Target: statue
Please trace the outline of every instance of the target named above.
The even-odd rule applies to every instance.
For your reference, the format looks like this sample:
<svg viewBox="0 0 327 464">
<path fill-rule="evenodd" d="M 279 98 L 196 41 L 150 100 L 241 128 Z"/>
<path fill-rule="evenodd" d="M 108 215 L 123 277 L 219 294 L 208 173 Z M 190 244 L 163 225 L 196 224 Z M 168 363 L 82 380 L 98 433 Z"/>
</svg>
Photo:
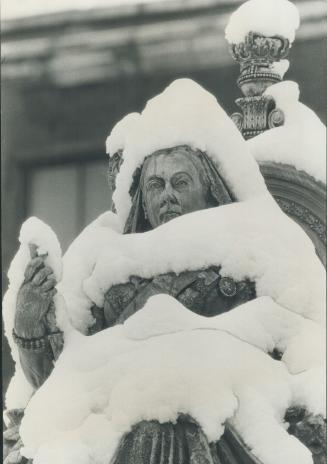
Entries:
<svg viewBox="0 0 327 464">
<path fill-rule="evenodd" d="M 147 157 L 138 176 L 134 180 L 133 204 L 125 228 L 125 233 L 143 232 L 156 227 L 177 217 L 191 212 L 233 202 L 232 197 L 213 163 L 207 155 L 186 145 L 182 145 L 158 151 Z M 135 277 L 127 284 L 116 285 L 107 291 L 104 308 L 92 308 L 96 321 L 90 333 L 121 323 L 143 306 L 151 295 L 166 293 L 175 297 L 191 310 L 209 317 L 219 314 L 255 297 L 254 282 L 234 280 L 220 277 L 219 268 L 210 268 L 204 271 L 196 272 L 185 271 L 178 275 L 172 273 L 160 275 L 148 280 Z M 25 281 L 18 294 L 15 324 L 15 339 L 20 351 L 20 358 L 25 375 L 35 388 L 40 387 L 51 373 L 53 366 L 53 353 L 44 338 L 48 332 L 46 318 L 55 290 L 55 280 L 51 269 L 44 265 L 44 258 L 35 256 L 30 262 L 25 273 Z M 157 422 L 141 423 L 124 440 L 114 462 L 156 463 L 158 458 L 150 458 L 154 437 L 167 438 L 167 451 L 163 463 L 172 452 L 173 440 L 177 440 L 177 450 L 173 462 L 177 464 L 193 462 L 212 462 L 214 450 L 210 450 L 209 444 L 198 426 L 189 418 L 184 417 L 176 424 L 161 425 Z M 141 437 L 145 445 L 136 452 Z M 197 457 L 191 459 L 193 452 Z"/>
<path fill-rule="evenodd" d="M 144 158 L 142 164 L 135 170 L 129 191 L 131 206 L 124 225 L 124 234 L 143 233 L 154 229 L 181 216 L 201 210 L 215 208 L 237 202 L 236 195 L 220 172 L 215 161 L 205 152 L 186 143 L 156 150 Z M 238 279 L 221 275 L 219 265 L 193 270 L 186 270 L 179 273 L 171 272 L 155 275 L 151 279 L 133 275 L 128 282 L 111 286 L 106 292 L 103 307 L 93 306 L 91 310 L 95 321 L 89 329 L 89 335 L 124 322 L 143 307 L 152 295 L 166 294 L 172 296 L 191 311 L 206 317 L 213 317 L 231 310 L 244 303 L 257 298 L 255 281 Z M 259 462 L 232 426 L 227 423 L 224 435 L 215 443 L 210 443 L 198 423 L 190 416 L 181 414 L 176 423 L 160 423 L 156 421 L 142 421 L 134 425 L 133 429 L 123 437 L 111 464 L 133 463 L 138 464 L 176 463 L 207 464 L 223 462 L 228 464 L 248 462 L 255 463 Z M 56 290 L 56 281 L 51 268 L 44 263 L 44 256 L 37 256 L 35 248 L 31 247 L 31 259 L 25 271 L 25 279 L 17 295 L 13 337 L 19 350 L 20 362 L 26 377 L 35 390 L 41 387 L 53 370 L 54 362 L 62 348 L 62 334 L 56 326 L 53 316 L 52 303 Z M 115 156 L 116 174 L 124 165 L 124 161 L 118 163 Z M 193 87 L 193 83 L 186 81 L 187 86 Z M 279 353 L 271 353 L 278 360 Z M 7 462 L 24 462 L 7 460 Z"/>
</svg>

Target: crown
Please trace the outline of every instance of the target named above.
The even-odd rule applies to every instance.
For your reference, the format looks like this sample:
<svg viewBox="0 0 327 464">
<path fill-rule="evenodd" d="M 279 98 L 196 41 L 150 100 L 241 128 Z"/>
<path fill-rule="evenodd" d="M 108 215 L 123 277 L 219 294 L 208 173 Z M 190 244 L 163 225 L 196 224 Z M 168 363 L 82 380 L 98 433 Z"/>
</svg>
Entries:
<svg viewBox="0 0 327 464">
<path fill-rule="evenodd" d="M 269 37 L 251 31 L 247 33 L 243 41 L 235 44 L 231 44 L 230 50 L 233 57 L 240 65 L 240 75 L 237 81 L 239 87 L 243 93 L 244 97 L 236 99 L 236 103 L 241 110 L 241 113 L 235 113 L 231 116 L 233 120 L 246 139 L 252 138 L 268 129 L 280 126 L 284 124 L 284 115 L 282 111 L 276 107 L 274 99 L 268 95 L 263 95 L 268 87 L 282 81 L 283 75 L 283 70 L 281 64 L 288 55 L 291 44 L 287 38 L 280 36 Z"/>
<path fill-rule="evenodd" d="M 246 36 L 243 42 L 231 45 L 231 53 L 233 57 L 240 65 L 241 72 L 237 82 L 244 95 L 249 96 L 261 94 L 267 87 L 282 80 L 282 76 L 275 70 L 274 63 L 278 62 L 286 58 L 289 52 L 290 44 L 289 39 L 279 36 L 269 37 L 253 32 L 249 32 Z"/>
</svg>

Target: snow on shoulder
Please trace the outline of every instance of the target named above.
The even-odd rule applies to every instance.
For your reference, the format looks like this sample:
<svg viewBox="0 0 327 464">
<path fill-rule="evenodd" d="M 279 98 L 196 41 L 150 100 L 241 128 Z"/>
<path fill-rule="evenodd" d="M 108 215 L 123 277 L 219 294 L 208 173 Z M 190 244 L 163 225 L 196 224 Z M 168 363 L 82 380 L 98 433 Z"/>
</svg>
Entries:
<svg viewBox="0 0 327 464">
<path fill-rule="evenodd" d="M 237 44 L 243 42 L 248 33 L 252 32 L 263 35 L 267 37 L 280 36 L 284 37 L 292 43 L 295 37 L 295 32 L 298 28 L 300 23 L 299 13 L 297 8 L 290 0 L 249 0 L 241 5 L 231 16 L 228 24 L 225 30 L 225 34 L 227 41 L 231 44 Z"/>
<path fill-rule="evenodd" d="M 116 187 L 113 198 L 120 220 L 124 223 L 129 213 L 131 206 L 131 200 L 129 192 L 135 170 L 143 164 L 145 158 L 158 150 L 183 145 L 206 152 L 217 166 L 220 173 L 237 199 L 242 200 L 262 194 L 267 190 L 256 162 L 251 155 L 239 131 L 217 101 L 215 97 L 191 79 L 178 79 L 173 82 L 160 94 L 150 100 L 141 114 L 124 133 L 123 163 L 117 176 Z M 112 135 L 115 140 L 115 130 Z"/>
<path fill-rule="evenodd" d="M 245 142 L 255 158 L 258 162 L 269 161 L 280 163 L 290 164 L 299 170 L 302 170 L 313 177 L 318 181 L 326 183 L 326 128 L 315 113 L 305 105 L 299 102 L 299 87 L 295 82 L 289 81 L 285 81 L 273 85 L 267 88 L 264 95 L 272 96 L 276 103 L 276 107 L 283 111 L 285 118 L 285 122 L 283 126 L 271 129 Z"/>
<path fill-rule="evenodd" d="M 83 333 L 87 333 L 87 329 L 94 321 L 90 309 L 93 303 L 83 290 L 83 281 L 89 277 L 102 252 L 106 247 L 115 246 L 114 241 L 116 236 L 122 234 L 122 227 L 118 219 L 117 215 L 110 211 L 101 215 L 84 229 L 72 243 L 66 252 L 63 258 L 63 274 L 62 279 L 57 286 L 58 290 L 65 300 L 71 323 L 75 328 Z"/>
</svg>

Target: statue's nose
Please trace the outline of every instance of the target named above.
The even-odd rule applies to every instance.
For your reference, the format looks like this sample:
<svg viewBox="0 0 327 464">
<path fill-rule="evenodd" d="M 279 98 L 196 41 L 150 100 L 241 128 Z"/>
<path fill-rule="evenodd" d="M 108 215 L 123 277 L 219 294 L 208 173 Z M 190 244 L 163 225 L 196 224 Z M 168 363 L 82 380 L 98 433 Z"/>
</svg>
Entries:
<svg viewBox="0 0 327 464">
<path fill-rule="evenodd" d="M 163 206 L 167 204 L 167 203 L 176 204 L 178 203 L 176 196 L 173 189 L 170 185 L 166 185 L 165 188 L 162 193 L 162 197 L 161 206 Z"/>
</svg>

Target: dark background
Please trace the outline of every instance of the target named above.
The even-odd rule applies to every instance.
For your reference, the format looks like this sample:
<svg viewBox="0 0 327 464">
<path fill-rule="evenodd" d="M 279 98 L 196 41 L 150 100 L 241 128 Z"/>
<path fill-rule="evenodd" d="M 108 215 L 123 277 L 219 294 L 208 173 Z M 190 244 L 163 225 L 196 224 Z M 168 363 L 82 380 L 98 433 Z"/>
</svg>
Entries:
<svg viewBox="0 0 327 464">
<path fill-rule="evenodd" d="M 175 0 L 79 11 L 75 11 L 8 20 L 2 22 L 2 182 L 2 283 L 4 292 L 7 286 L 6 272 L 18 245 L 19 227 L 26 217 L 36 215 L 53 227 L 58 236 L 64 251 L 81 229 L 98 215 L 110 207 L 111 197 L 106 178 L 107 161 L 104 144 L 106 137 L 116 122 L 128 112 L 140 111 L 148 99 L 163 90 L 165 86 L 178 77 L 191 77 L 212 92 L 229 114 L 236 110 L 235 99 L 241 95 L 236 83 L 239 70 L 229 54 L 228 45 L 224 38 L 224 30 L 230 13 L 242 2 L 238 0 Z M 302 22 L 290 54 L 291 67 L 285 78 L 299 82 L 302 101 L 318 113 L 325 123 L 325 77 L 324 73 L 325 47 L 323 36 L 327 21 L 327 13 L 323 2 L 311 0 L 295 1 L 300 10 Z M 3 391 L 6 390 L 13 367 L 5 339 L 3 345 Z"/>
</svg>

